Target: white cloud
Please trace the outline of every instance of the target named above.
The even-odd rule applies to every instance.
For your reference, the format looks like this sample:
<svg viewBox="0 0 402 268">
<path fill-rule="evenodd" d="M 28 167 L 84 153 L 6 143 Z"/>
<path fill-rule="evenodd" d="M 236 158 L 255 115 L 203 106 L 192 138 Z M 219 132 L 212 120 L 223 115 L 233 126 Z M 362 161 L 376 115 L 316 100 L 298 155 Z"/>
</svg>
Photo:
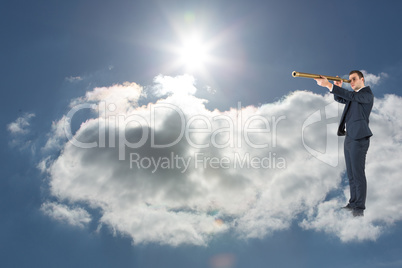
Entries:
<svg viewBox="0 0 402 268">
<path fill-rule="evenodd" d="M 83 78 L 79 76 L 75 76 L 75 77 L 73 76 L 69 76 L 71 77 L 66 77 L 65 80 L 67 80 L 69 82 L 74 83 L 72 82 L 82 81 L 83 79 Z"/>
<path fill-rule="evenodd" d="M 363 73 L 365 80 L 365 85 L 374 86 L 380 83 L 383 79 L 388 77 L 388 74 L 387 74 L 383 72 L 377 75 L 372 74 L 367 72 L 368 71 L 362 70 L 360 71 Z"/>
<path fill-rule="evenodd" d="M 60 120 L 52 122 L 51 128 L 51 132 L 48 134 L 48 138 L 45 145 L 45 146 L 41 149 L 46 151 L 53 150 L 53 149 L 60 150 L 63 146 L 64 142 L 66 141 L 66 137 L 64 128 L 64 124 L 67 116 L 63 116 Z"/>
<path fill-rule="evenodd" d="M 174 77 L 159 75 L 153 79 L 156 84 L 154 88 L 156 95 L 161 96 L 167 95 L 172 93 L 178 95 L 189 94 L 193 94 L 196 92 L 195 81 L 194 77 L 190 75 L 185 74 L 185 75 Z"/>
<path fill-rule="evenodd" d="M 143 94 L 141 87 L 133 83 L 95 89 L 82 98 L 71 101 L 73 106 L 90 102 L 95 105 L 99 115 L 82 123 L 73 137 L 82 144 L 95 144 L 94 148 L 79 148 L 71 142 L 65 143 L 58 157 L 51 163 L 46 158 L 40 168 L 49 172 L 51 194 L 70 203 L 84 202 L 103 211 L 100 222 L 121 233 L 131 236 L 135 243 L 185 244 L 206 245 L 212 237 L 228 231 L 244 239 L 262 237 L 275 231 L 287 229 L 296 220 L 303 228 L 326 232 L 337 236 L 343 241 L 375 240 L 387 226 L 402 219 L 399 176 L 402 166 L 400 154 L 402 124 L 397 120 L 402 104 L 402 98 L 392 95 L 376 101 L 370 123 L 374 134 L 367 158 L 368 195 L 366 217 L 357 220 L 338 209 L 346 203 L 348 195 L 347 186 L 336 199 L 326 200 L 328 193 L 339 190 L 344 169 L 342 137 L 336 150 L 326 150 L 326 140 L 337 141 L 336 131 L 327 131 L 327 124 L 337 125 L 343 106 L 332 105 L 333 97 L 330 93 L 323 96 L 303 91 L 294 92 L 279 102 L 264 105 L 233 108 L 227 111 L 209 110 L 205 108 L 205 101 L 190 94 L 196 92 L 194 79 L 182 77 L 159 77 L 155 82 L 160 91 L 172 94 L 146 106 L 138 107 L 138 100 Z M 312 156 L 306 149 L 306 145 L 333 160 L 338 158 L 338 165 L 331 166 Z M 303 128 L 303 123 L 317 111 L 321 111 L 322 120 Z M 113 104 L 115 109 L 108 109 Z"/>
<path fill-rule="evenodd" d="M 10 133 L 15 134 L 26 134 L 29 132 L 29 128 L 30 124 L 29 122 L 31 118 L 35 117 L 35 114 L 33 113 L 27 113 L 22 116 L 16 119 L 17 120 L 7 125 L 7 128 Z"/>
<path fill-rule="evenodd" d="M 345 201 L 336 199 L 320 203 L 317 207 L 311 209 L 308 214 L 307 218 L 303 220 L 300 224 L 303 228 L 321 231 L 338 236 L 342 241 L 347 242 L 354 241 L 375 240 L 378 238 L 382 231 L 384 225 L 375 224 L 376 220 L 382 220 L 372 213 L 366 213 L 365 218 L 355 218 L 351 217 L 351 212 L 343 211 L 339 208 L 345 205 Z M 348 195 L 348 190 L 345 190 L 345 195 Z M 374 211 L 371 206 L 370 211 Z"/>
<path fill-rule="evenodd" d="M 24 115 L 18 118 L 13 122 L 7 125 L 7 129 L 10 134 L 10 140 L 9 145 L 12 147 L 16 147 L 20 149 L 20 150 L 24 150 L 29 149 L 34 156 L 36 149 L 36 145 L 32 141 L 31 129 L 31 125 L 30 121 L 36 115 L 33 113 L 25 113 Z"/>
<path fill-rule="evenodd" d="M 51 202 L 47 202 L 41 205 L 41 209 L 43 213 L 58 221 L 82 228 L 86 226 L 91 220 L 90 214 L 85 210 L 79 207 L 75 208 L 71 208 L 65 205 L 57 203 Z"/>
</svg>

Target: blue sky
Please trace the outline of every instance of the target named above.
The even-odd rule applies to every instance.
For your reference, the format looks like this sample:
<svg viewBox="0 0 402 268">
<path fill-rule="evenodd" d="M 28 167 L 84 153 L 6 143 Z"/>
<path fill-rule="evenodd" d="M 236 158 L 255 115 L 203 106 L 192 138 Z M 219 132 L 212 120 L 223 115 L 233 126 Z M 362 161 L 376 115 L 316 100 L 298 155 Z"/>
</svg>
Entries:
<svg viewBox="0 0 402 268">
<path fill-rule="evenodd" d="M 3 1 L 1 11 L 1 87 L 4 96 L 1 115 L 2 167 L 0 185 L 0 265 L 6 267 L 213 267 L 401 267 L 402 218 L 399 176 L 401 167 L 400 149 L 402 144 L 400 114 L 402 101 L 398 86 L 402 68 L 402 39 L 399 35 L 401 1 L 134 1 L 45 1 Z M 136 154 L 143 159 L 167 159 L 172 154 L 195 161 L 194 149 L 201 155 L 230 161 L 228 165 L 194 168 L 159 169 L 155 172 L 138 163 L 137 169 L 128 168 L 129 159 L 118 160 L 122 148 L 77 149 L 66 137 L 62 127 L 72 108 L 89 104 L 96 105 L 97 112 L 84 110 L 76 114 L 71 123 L 73 136 L 79 141 L 90 142 L 93 136 L 101 137 L 101 120 L 120 115 L 138 115 L 147 120 L 148 109 L 163 104 L 176 106 L 186 119 L 198 117 L 198 128 L 205 130 L 208 122 L 214 130 L 226 128 L 229 120 L 256 118 L 251 128 L 261 128 L 264 122 L 271 126 L 266 137 L 255 133 L 232 148 L 224 133 L 208 136 L 189 134 L 169 148 L 155 149 L 148 140 L 138 148 L 125 148 L 126 157 Z M 317 111 L 339 114 L 343 107 L 331 106 L 332 96 L 310 79 L 290 77 L 293 71 L 345 76 L 353 69 L 363 70 L 376 98 L 371 120 L 374 134 L 368 157 L 368 203 L 365 220 L 357 221 L 336 210 L 348 196 L 342 153 L 343 140 L 327 133 L 325 123 L 304 128 L 303 124 Z M 156 143 L 171 143 L 179 133 L 178 116 L 164 111 L 156 116 Z M 237 153 L 243 157 L 249 154 L 259 160 L 285 160 L 286 166 L 240 168 L 232 165 Z M 186 43 L 196 34 L 206 54 L 199 64 L 190 68 L 202 51 L 196 51 L 191 60 L 183 57 Z M 135 143 L 145 132 L 126 124 L 126 143 Z M 335 145 L 336 153 L 323 150 L 327 138 Z M 110 147 L 111 140 L 109 124 L 105 135 Z M 275 134 L 272 123 L 282 116 Z M 195 147 L 206 142 L 215 146 L 200 148 Z M 306 144 L 317 153 L 312 156 L 306 149 Z M 269 144 L 268 148 L 260 149 L 256 145 Z M 102 114 L 102 103 L 109 109 Z M 274 159 L 263 158 L 269 155 L 274 153 Z"/>
</svg>

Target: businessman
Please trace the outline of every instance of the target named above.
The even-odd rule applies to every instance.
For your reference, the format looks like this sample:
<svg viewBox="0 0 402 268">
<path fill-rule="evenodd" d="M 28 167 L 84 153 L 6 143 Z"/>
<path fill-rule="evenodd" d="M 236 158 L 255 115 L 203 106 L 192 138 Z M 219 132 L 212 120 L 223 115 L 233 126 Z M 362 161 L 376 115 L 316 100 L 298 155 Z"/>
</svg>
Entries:
<svg viewBox="0 0 402 268">
<path fill-rule="evenodd" d="M 345 105 L 338 130 L 338 136 L 345 136 L 344 147 L 344 153 L 347 173 L 349 181 L 350 191 L 350 199 L 348 204 L 343 208 L 351 211 L 355 217 L 364 215 L 367 190 L 367 185 L 365 173 L 365 166 L 366 156 L 369 146 L 372 133 L 369 127 L 369 118 L 373 105 L 374 97 L 370 87 L 364 85 L 365 80 L 363 75 L 360 71 L 354 70 L 349 73 L 350 82 L 353 92 L 342 88 L 342 82 L 338 82 L 330 83 L 323 75 L 320 79 L 315 79 L 318 85 L 323 87 L 327 87 L 334 96 L 334 100 Z"/>
</svg>

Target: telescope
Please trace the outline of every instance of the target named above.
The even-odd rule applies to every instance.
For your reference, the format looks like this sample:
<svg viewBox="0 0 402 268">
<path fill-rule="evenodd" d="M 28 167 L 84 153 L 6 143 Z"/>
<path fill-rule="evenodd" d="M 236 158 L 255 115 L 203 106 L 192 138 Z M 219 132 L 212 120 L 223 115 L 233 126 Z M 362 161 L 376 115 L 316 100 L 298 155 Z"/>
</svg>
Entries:
<svg viewBox="0 0 402 268">
<path fill-rule="evenodd" d="M 306 73 L 293 71 L 292 74 L 293 77 L 300 77 L 317 79 L 321 78 L 321 75 L 315 74 Z M 351 81 L 347 79 L 343 79 L 339 77 L 330 76 L 322 75 L 324 77 L 328 79 L 328 80 L 337 81 L 342 81 L 346 83 L 350 83 Z"/>
</svg>

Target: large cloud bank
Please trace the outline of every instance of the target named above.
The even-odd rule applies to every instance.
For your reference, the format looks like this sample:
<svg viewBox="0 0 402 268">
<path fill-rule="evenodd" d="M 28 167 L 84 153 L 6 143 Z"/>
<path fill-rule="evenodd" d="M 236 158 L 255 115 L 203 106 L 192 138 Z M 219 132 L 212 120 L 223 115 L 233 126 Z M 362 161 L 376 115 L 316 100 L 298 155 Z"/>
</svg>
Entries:
<svg viewBox="0 0 402 268">
<path fill-rule="evenodd" d="M 402 167 L 401 146 L 402 122 L 397 119 L 402 109 L 402 99 L 391 94 L 375 101 L 370 124 L 374 133 L 367 158 L 368 197 L 365 218 L 355 218 L 338 208 L 348 203 L 348 186 L 342 182 L 344 174 L 343 139 L 336 136 L 336 129 L 343 106 L 334 103 L 332 94 L 319 95 L 303 91 L 294 92 L 277 102 L 255 107 L 242 107 L 240 103 L 228 111 L 208 110 L 205 106 L 206 101 L 193 96 L 196 89 L 194 78 L 187 76 L 171 77 L 157 76 L 154 87 L 145 92 L 142 86 L 132 83 L 94 89 L 81 98 L 72 100 L 70 112 L 53 125 L 46 148 L 49 154 L 39 166 L 49 176 L 49 186 L 53 201 L 46 201 L 42 209 L 47 215 L 77 226 L 83 226 L 95 218 L 87 210 L 100 212 L 98 226 L 107 226 L 115 232 L 132 237 L 134 243 L 156 243 L 176 246 L 182 244 L 205 245 L 213 238 L 224 232 L 230 232 L 242 239 L 263 237 L 273 232 L 287 229 L 295 220 L 302 228 L 320 231 L 339 237 L 342 241 L 375 240 L 386 227 L 402 219 L 401 172 Z M 71 125 L 82 119 L 80 112 L 85 109 L 93 111 L 93 115 L 71 130 Z M 161 98 L 156 102 L 140 106 L 141 100 L 146 99 L 146 94 L 154 94 Z M 57 154 L 50 155 L 50 148 L 62 148 Z"/>
</svg>

